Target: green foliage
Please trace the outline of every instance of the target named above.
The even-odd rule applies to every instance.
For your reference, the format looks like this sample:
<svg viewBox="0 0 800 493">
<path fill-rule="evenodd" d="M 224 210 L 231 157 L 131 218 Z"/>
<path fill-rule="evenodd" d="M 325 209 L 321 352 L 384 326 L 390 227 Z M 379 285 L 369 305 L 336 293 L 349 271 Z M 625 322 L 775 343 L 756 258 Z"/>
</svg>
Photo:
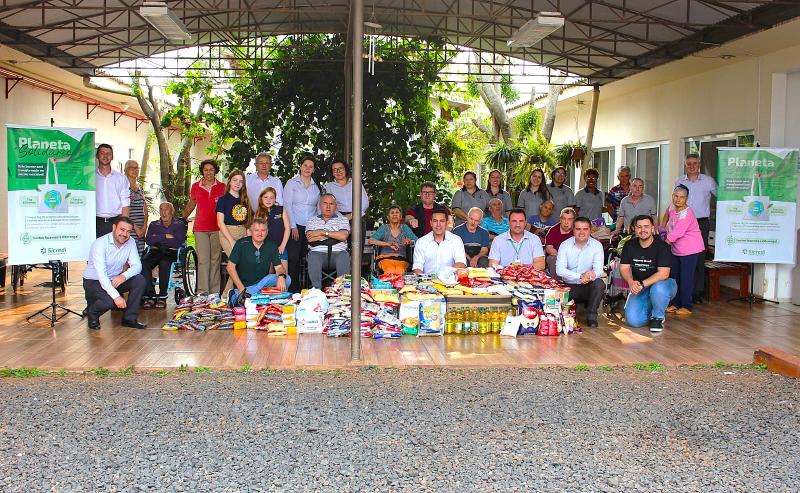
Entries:
<svg viewBox="0 0 800 493">
<path fill-rule="evenodd" d="M 452 130 L 445 135 L 439 142 L 439 155 L 441 159 L 442 172 L 454 183 L 460 181 L 467 170 L 475 170 L 477 163 L 482 162 L 489 144 L 489 138 L 473 124 L 468 115 L 454 120 Z M 439 200 L 443 200 L 441 190 Z"/>
<path fill-rule="evenodd" d="M 178 372 L 182 373 L 186 373 L 189 369 L 188 365 L 184 364 L 181 364 L 178 368 Z"/>
<path fill-rule="evenodd" d="M 126 367 L 119 370 L 115 372 L 113 372 L 114 376 L 129 376 L 134 374 L 135 372 L 135 368 L 133 365 Z"/>
<path fill-rule="evenodd" d="M 512 104 L 518 101 L 520 97 L 519 91 L 513 86 L 513 82 L 511 76 L 508 74 L 503 74 L 500 81 L 501 95 L 506 104 Z"/>
<path fill-rule="evenodd" d="M 523 156 L 523 150 L 517 143 L 508 144 L 504 142 L 499 142 L 489 149 L 486 154 L 485 159 L 486 164 L 491 168 L 499 169 L 505 176 L 509 176 L 509 171 L 516 169 Z"/>
<path fill-rule="evenodd" d="M 211 371 L 212 370 L 208 367 L 204 367 L 200 366 L 202 367 L 196 367 L 194 368 L 194 372 L 198 374 L 206 373 L 210 373 Z"/>
<path fill-rule="evenodd" d="M 5 367 L 0 369 L 0 377 L 28 378 L 49 375 L 51 372 L 44 370 L 34 367 L 9 368 Z"/>
<path fill-rule="evenodd" d="M 591 371 L 591 368 L 586 364 L 579 364 L 575 366 L 574 370 L 577 372 L 587 372 Z"/>
<path fill-rule="evenodd" d="M 767 370 L 767 364 L 740 364 L 721 361 L 717 361 L 710 367 L 717 369 L 739 369 L 750 370 L 748 369 L 763 371 Z"/>
<path fill-rule="evenodd" d="M 530 104 L 527 110 L 513 118 L 513 121 L 516 127 L 516 132 L 520 139 L 533 138 L 542 139 L 541 130 L 543 119 L 541 112 Z"/>
<path fill-rule="evenodd" d="M 520 148 L 522 154 L 519 165 L 515 166 L 509 180 L 509 187 L 513 190 L 523 189 L 528 186 L 531 173 L 538 168 L 542 168 L 546 175 L 556 166 L 554 164 L 556 159 L 553 153 L 551 145 L 543 139 L 535 138 L 529 138 L 525 140 Z"/>
<path fill-rule="evenodd" d="M 615 368 L 609 365 L 600 365 L 596 367 L 597 370 L 602 371 L 609 372 L 613 372 Z"/>
<path fill-rule="evenodd" d="M 91 368 L 84 371 L 84 374 L 89 375 L 101 377 L 105 377 L 111 375 L 111 370 L 107 368 L 103 367 L 98 367 L 96 368 Z"/>
<path fill-rule="evenodd" d="M 242 365 L 242 367 L 237 370 L 237 372 L 242 373 L 248 373 L 252 371 L 252 365 L 248 363 L 246 363 Z"/>
<path fill-rule="evenodd" d="M 156 374 L 159 378 L 162 378 L 170 375 L 170 371 L 162 369 L 157 371 Z"/>
<path fill-rule="evenodd" d="M 632 367 L 637 370 L 653 372 L 662 372 L 666 370 L 666 368 L 663 364 L 656 362 L 636 362 L 638 363 L 633 363 Z"/>
<path fill-rule="evenodd" d="M 588 148 L 579 141 L 569 141 L 557 146 L 553 149 L 555 156 L 557 165 L 563 166 L 568 169 L 581 163 L 572 159 L 572 153 L 575 148 L 579 148 L 586 152 Z"/>
<path fill-rule="evenodd" d="M 229 167 L 244 167 L 258 151 L 274 149 L 273 173 L 284 181 L 295 175 L 300 157 L 307 154 L 326 159 L 318 163 L 315 179 L 323 184 L 328 181 L 329 159 L 344 155 L 345 107 L 344 72 L 341 61 L 345 55 L 345 40 L 340 34 L 291 36 L 276 40 L 274 45 L 264 49 L 264 57 L 248 62 L 240 60 L 240 65 L 245 66 L 244 76 L 236 80 L 226 96 L 215 103 L 216 115 L 209 119 L 220 141 L 239 140 L 226 153 Z M 446 123 L 437 119 L 429 97 L 434 84 L 438 82 L 438 72 L 446 59 L 442 54 L 445 44 L 436 40 L 377 38 L 377 51 L 381 59 L 373 75 L 364 75 L 363 140 L 362 157 L 363 181 L 371 201 L 369 213 L 372 219 L 380 216 L 397 195 L 398 200 L 417 202 L 418 189 L 410 191 L 409 182 L 418 185 L 423 180 L 440 181 L 441 160 L 435 151 L 435 144 L 445 135 Z"/>
</svg>

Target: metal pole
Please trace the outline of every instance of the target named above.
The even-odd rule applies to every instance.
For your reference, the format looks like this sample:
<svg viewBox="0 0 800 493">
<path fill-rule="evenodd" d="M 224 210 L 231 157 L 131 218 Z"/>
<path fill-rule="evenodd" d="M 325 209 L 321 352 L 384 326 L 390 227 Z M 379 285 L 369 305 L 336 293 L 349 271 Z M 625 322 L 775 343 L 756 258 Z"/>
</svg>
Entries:
<svg viewBox="0 0 800 493">
<path fill-rule="evenodd" d="M 362 122 L 363 100 L 363 62 L 362 58 L 363 46 L 363 0 L 353 0 L 352 9 L 352 64 L 353 72 L 352 89 L 352 144 L 351 148 L 352 158 L 352 229 L 351 233 L 352 259 L 351 271 L 352 275 L 351 300 L 351 361 L 360 361 L 360 308 L 361 304 L 360 291 L 362 244 L 361 200 L 362 196 Z"/>
<path fill-rule="evenodd" d="M 592 103 L 588 125 L 586 141 L 586 152 L 583 158 L 581 169 L 585 171 L 586 170 L 591 157 L 594 131 L 598 104 L 599 102 L 599 94 L 600 90 L 599 85 L 594 85 L 592 99 Z"/>
</svg>

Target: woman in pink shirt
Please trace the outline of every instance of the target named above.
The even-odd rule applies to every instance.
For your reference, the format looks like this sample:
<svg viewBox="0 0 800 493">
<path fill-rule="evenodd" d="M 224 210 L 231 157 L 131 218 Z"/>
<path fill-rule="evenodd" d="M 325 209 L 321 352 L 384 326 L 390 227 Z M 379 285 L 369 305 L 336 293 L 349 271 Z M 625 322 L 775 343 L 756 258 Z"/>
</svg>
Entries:
<svg viewBox="0 0 800 493">
<path fill-rule="evenodd" d="M 683 185 L 676 185 L 672 195 L 672 205 L 667 212 L 667 235 L 666 240 L 671 246 L 673 258 L 670 275 L 677 282 L 678 290 L 666 311 L 688 316 L 692 314 L 692 294 L 694 283 L 694 275 L 696 264 L 702 258 L 705 248 L 698 222 L 693 212 L 688 206 L 688 188 Z"/>
</svg>

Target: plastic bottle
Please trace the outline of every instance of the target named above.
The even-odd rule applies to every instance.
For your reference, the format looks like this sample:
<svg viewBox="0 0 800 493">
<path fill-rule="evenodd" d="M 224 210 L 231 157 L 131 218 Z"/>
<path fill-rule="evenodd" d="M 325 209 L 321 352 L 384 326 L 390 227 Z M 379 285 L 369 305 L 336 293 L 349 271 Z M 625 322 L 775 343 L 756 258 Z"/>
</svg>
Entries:
<svg viewBox="0 0 800 493">
<path fill-rule="evenodd" d="M 471 324 L 470 329 L 470 334 L 474 334 L 478 333 L 479 329 L 479 313 L 477 307 L 473 307 L 470 311 L 470 320 Z"/>
<path fill-rule="evenodd" d="M 496 307 L 491 310 L 491 333 L 499 333 L 501 329 L 502 323 L 501 319 L 505 316 L 499 307 Z"/>
<path fill-rule="evenodd" d="M 445 317 L 446 323 L 445 329 L 445 333 L 450 334 L 454 333 L 455 321 L 454 322 L 455 315 L 455 311 L 453 310 L 447 312 Z"/>
<path fill-rule="evenodd" d="M 461 316 L 461 312 L 460 308 L 454 308 L 453 310 L 448 312 L 448 316 L 452 318 L 453 322 L 453 329 L 452 334 L 459 334 L 461 331 L 462 323 Z"/>
</svg>

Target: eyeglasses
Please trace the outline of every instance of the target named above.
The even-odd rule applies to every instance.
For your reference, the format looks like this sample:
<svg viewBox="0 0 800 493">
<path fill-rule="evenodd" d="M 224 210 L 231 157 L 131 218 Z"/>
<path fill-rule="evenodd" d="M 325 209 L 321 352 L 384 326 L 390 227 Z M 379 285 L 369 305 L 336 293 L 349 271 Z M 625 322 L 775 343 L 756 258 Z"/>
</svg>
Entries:
<svg viewBox="0 0 800 493">
<path fill-rule="evenodd" d="M 566 173 L 560 172 L 558 172 L 553 174 L 556 176 L 566 176 Z"/>
<path fill-rule="evenodd" d="M 344 168 L 340 167 L 336 168 L 332 168 L 334 169 L 332 170 L 334 173 L 339 172 L 344 172 L 345 170 Z"/>
<path fill-rule="evenodd" d="M 421 194 L 424 195 L 432 195 L 436 193 L 435 191 L 422 191 Z"/>
<path fill-rule="evenodd" d="M 260 263 L 260 257 L 261 255 L 260 250 L 256 250 L 255 253 L 256 260 L 259 265 Z"/>
</svg>

